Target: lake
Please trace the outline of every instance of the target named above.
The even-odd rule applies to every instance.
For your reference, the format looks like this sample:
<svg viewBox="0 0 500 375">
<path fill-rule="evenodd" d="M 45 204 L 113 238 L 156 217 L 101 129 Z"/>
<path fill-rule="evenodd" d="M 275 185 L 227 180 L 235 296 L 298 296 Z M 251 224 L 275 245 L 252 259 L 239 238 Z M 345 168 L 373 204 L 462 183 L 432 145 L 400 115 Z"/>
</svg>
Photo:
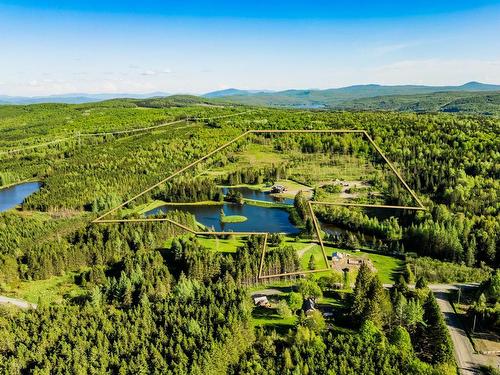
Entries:
<svg viewBox="0 0 500 375">
<path fill-rule="evenodd" d="M 265 232 L 274 233 L 282 232 L 293 234 L 300 232 L 289 220 L 289 214 L 286 209 L 278 208 L 269 208 L 249 205 L 245 204 L 241 206 L 236 204 L 225 203 L 220 205 L 168 205 L 160 207 L 146 213 L 147 216 L 163 213 L 173 210 L 178 210 L 188 212 L 194 215 L 197 221 L 215 231 Z M 220 212 L 222 206 L 226 216 L 233 215 L 241 215 L 247 217 L 247 221 L 239 223 L 220 223 Z"/>
<path fill-rule="evenodd" d="M 288 204 L 293 205 L 295 199 L 277 197 L 273 195 L 268 192 L 264 192 L 246 187 L 226 187 L 222 189 L 225 196 L 229 191 L 240 192 L 244 198 L 269 202 Z"/>
<path fill-rule="evenodd" d="M 41 186 L 41 182 L 29 182 L 16 185 L 0 190 L 0 212 L 3 212 L 15 207 L 20 204 L 29 196 L 39 190 Z"/>
</svg>

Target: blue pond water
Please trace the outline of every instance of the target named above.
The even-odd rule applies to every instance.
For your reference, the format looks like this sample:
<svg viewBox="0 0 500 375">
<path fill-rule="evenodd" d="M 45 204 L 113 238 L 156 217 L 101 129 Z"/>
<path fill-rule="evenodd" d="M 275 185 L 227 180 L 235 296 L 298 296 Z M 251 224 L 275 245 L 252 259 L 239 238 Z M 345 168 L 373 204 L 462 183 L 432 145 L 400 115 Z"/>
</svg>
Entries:
<svg viewBox="0 0 500 375">
<path fill-rule="evenodd" d="M 4 189 L 0 189 L 0 212 L 6 211 L 20 204 L 29 196 L 39 190 L 41 186 L 41 182 L 29 182 L 20 184 Z"/>
<path fill-rule="evenodd" d="M 289 221 L 289 214 L 287 210 L 279 208 L 269 208 L 254 206 L 246 204 L 242 206 L 225 203 L 221 205 L 177 205 L 160 207 L 151 211 L 146 214 L 148 216 L 167 212 L 171 210 L 178 210 L 188 212 L 194 215 L 197 221 L 206 226 L 216 231 L 264 232 L 275 233 L 281 232 L 288 233 L 297 233 L 298 229 Z M 247 221 L 239 223 L 220 223 L 220 212 L 221 206 L 224 210 L 225 215 L 242 215 L 247 217 Z"/>
<path fill-rule="evenodd" d="M 285 209 L 254 206 L 248 204 L 240 205 L 228 203 L 223 203 L 219 205 L 168 205 L 154 209 L 146 213 L 146 216 L 154 215 L 174 210 L 184 211 L 193 214 L 198 222 L 215 231 L 265 232 L 274 233 L 282 232 L 292 234 L 300 232 L 289 220 L 289 212 Z M 241 192 L 244 198 L 269 202 L 276 202 L 293 205 L 293 199 L 288 199 L 278 198 L 266 192 L 262 192 L 244 187 L 236 188 L 222 188 L 225 195 L 229 190 Z M 220 211 L 223 207 L 225 215 L 241 215 L 247 217 L 247 221 L 239 223 L 220 223 Z"/>
</svg>

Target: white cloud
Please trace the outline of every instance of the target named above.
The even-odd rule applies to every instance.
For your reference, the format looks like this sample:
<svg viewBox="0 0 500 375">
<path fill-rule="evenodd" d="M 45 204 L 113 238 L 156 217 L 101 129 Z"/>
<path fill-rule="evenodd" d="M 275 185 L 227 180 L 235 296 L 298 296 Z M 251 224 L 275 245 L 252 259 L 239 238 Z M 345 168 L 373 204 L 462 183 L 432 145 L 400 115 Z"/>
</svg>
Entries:
<svg viewBox="0 0 500 375">
<path fill-rule="evenodd" d="M 134 72 L 126 68 L 114 70 L 115 75 L 106 75 L 107 69 L 84 70 L 47 77 L 30 73 L 23 74 L 31 79 L 12 80 L 6 76 L 0 78 L 4 83 L 1 87 L 2 93 L 13 95 L 40 95 L 81 92 L 95 93 L 104 92 L 150 92 L 154 91 L 199 93 L 232 87 L 255 89 L 270 89 L 279 90 L 291 88 L 331 88 L 356 84 L 376 83 L 393 85 L 398 84 L 451 85 L 463 84 L 468 81 L 476 81 L 499 84 L 500 70 L 500 59 L 406 59 L 376 66 L 363 66 L 355 61 L 341 61 L 333 63 L 320 61 L 315 69 L 305 71 L 303 64 L 274 65 L 263 67 L 252 67 L 233 65 L 233 69 L 213 70 L 199 66 L 174 69 L 166 68 L 142 68 Z M 257 80 L 254 75 L 258 69 L 263 69 Z"/>
<path fill-rule="evenodd" d="M 149 69 L 142 72 L 141 71 L 141 75 L 146 76 L 154 76 L 164 74 L 168 74 L 172 73 L 172 70 L 168 68 L 164 68 L 159 70 Z"/>
<path fill-rule="evenodd" d="M 375 46 L 371 48 L 371 52 L 375 55 L 379 56 L 387 54 L 404 49 L 418 45 L 421 42 L 409 42 L 405 43 L 390 44 Z"/>
</svg>

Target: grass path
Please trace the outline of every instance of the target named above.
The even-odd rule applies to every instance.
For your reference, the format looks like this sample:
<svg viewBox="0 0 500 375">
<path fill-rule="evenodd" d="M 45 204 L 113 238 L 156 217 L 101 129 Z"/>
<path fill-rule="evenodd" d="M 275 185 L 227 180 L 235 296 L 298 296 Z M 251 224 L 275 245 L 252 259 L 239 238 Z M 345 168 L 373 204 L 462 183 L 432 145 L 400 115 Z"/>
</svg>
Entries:
<svg viewBox="0 0 500 375">
<path fill-rule="evenodd" d="M 317 243 L 311 243 L 301 249 L 297 250 L 297 256 L 300 258 L 309 250 L 313 248 L 316 244 Z"/>
</svg>

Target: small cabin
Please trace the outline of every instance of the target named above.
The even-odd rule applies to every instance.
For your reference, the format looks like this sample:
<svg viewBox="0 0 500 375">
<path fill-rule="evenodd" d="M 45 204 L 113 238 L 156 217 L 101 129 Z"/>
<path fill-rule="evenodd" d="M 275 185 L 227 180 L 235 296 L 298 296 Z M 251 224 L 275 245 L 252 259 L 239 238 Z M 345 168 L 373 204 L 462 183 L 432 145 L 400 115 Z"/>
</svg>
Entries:
<svg viewBox="0 0 500 375">
<path fill-rule="evenodd" d="M 344 258 L 344 254 L 343 254 L 340 252 L 335 251 L 335 252 L 332 253 L 332 260 L 336 262 L 339 261 Z"/>
<path fill-rule="evenodd" d="M 269 307 L 270 305 L 269 301 L 268 300 L 267 296 L 256 296 L 253 298 L 255 306 Z"/>
</svg>

